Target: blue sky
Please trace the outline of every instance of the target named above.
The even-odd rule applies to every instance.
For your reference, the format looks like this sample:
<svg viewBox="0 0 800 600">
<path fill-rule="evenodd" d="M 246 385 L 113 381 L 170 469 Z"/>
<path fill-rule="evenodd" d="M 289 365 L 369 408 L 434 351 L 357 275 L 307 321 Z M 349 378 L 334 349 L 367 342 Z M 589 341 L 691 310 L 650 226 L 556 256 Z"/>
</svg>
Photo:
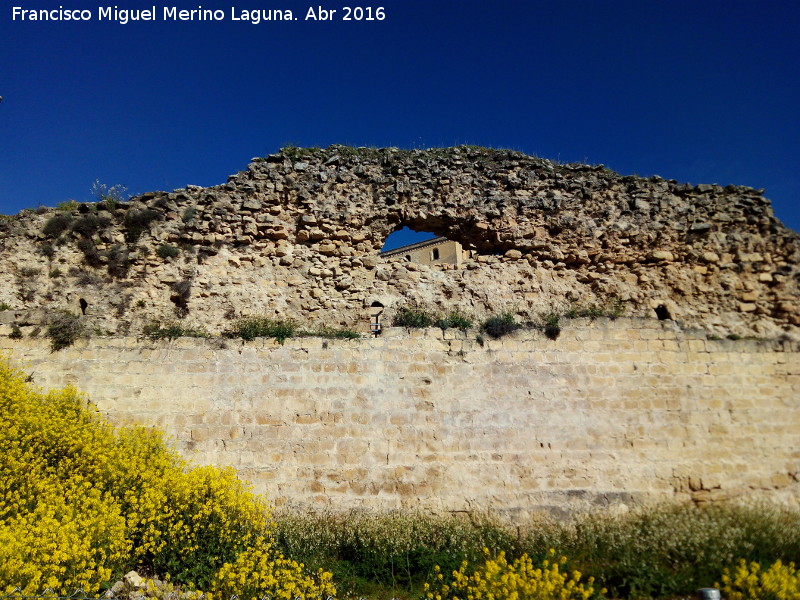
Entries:
<svg viewBox="0 0 800 600">
<path fill-rule="evenodd" d="M 214 0 L 192 3 L 176 0 L 155 3 L 159 21 L 123 24 L 97 21 L 98 0 L 0 0 L 0 214 L 74 198 L 88 201 L 93 180 L 127 186 L 131 193 L 225 182 L 227 175 L 245 168 L 251 157 L 268 154 L 287 144 L 325 146 L 336 143 L 407 148 L 472 144 L 514 149 L 559 161 L 601 163 L 623 174 L 654 175 L 695 183 L 740 184 L 765 189 L 779 219 L 797 231 L 800 223 L 800 2 L 693 1 L 550 2 L 447 0 L 362 2 L 360 6 L 385 7 L 384 21 L 305 21 L 307 8 L 321 5 L 287 0 Z M 13 5 L 29 9 L 86 8 L 94 15 L 90 22 L 23 22 L 11 20 Z M 230 21 L 230 9 L 292 9 L 298 21 L 254 24 Z M 200 6 L 225 10 L 224 22 L 163 22 L 163 6 L 190 9 Z M 157 0 L 116 0 L 119 8 L 148 8 Z M 341 16 L 343 3 L 321 3 Z"/>
</svg>

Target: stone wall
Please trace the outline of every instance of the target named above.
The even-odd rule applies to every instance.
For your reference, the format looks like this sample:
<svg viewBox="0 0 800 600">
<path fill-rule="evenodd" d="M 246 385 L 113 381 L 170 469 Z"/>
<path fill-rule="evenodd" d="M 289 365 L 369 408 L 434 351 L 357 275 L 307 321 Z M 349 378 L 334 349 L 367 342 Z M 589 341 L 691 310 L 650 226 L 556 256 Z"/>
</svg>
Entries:
<svg viewBox="0 0 800 600">
<path fill-rule="evenodd" d="M 87 327 L 119 335 L 138 334 L 148 322 L 181 319 L 215 333 L 226 329 L 231 318 L 254 314 L 295 319 L 305 326 L 324 324 L 368 329 L 364 308 L 379 300 L 389 319 L 401 304 L 415 303 L 440 313 L 456 310 L 479 319 L 501 312 L 513 312 L 519 321 L 535 322 L 548 313 L 621 302 L 628 316 L 654 316 L 653 309 L 663 304 L 673 318 L 723 337 L 729 334 L 800 338 L 800 237 L 776 220 L 762 191 L 738 186 L 692 185 L 655 177 L 622 176 L 600 166 L 557 164 L 516 152 L 467 147 L 409 151 L 332 146 L 323 150 L 290 148 L 252 162 L 223 185 L 142 194 L 125 203 L 109 201 L 27 211 L 0 221 L 0 304 L 20 315 L 12 317 L 25 335 L 42 325 L 40 309 L 79 312 L 83 298 Z M 446 237 L 473 254 L 460 265 L 421 265 L 398 258 L 385 260 L 378 255 L 387 235 L 405 225 Z"/>
<path fill-rule="evenodd" d="M 497 340 L 482 340 L 473 332 L 388 328 L 382 338 L 353 340 L 291 339 L 285 343 L 184 339 L 149 344 L 132 338 L 96 338 L 52 354 L 45 340 L 0 338 L 0 347 L 41 386 L 48 388 L 73 384 L 87 393 L 113 422 L 137 422 L 164 427 L 180 450 L 199 463 L 231 465 L 278 505 L 326 505 L 335 509 L 417 507 L 444 510 L 494 509 L 520 517 L 537 510 L 566 511 L 585 506 L 636 502 L 645 499 L 689 499 L 702 503 L 728 497 L 762 495 L 800 502 L 800 347 L 790 342 L 713 340 L 698 332 L 680 330 L 672 321 L 624 319 L 569 320 L 555 341 L 531 329 Z"/>
</svg>

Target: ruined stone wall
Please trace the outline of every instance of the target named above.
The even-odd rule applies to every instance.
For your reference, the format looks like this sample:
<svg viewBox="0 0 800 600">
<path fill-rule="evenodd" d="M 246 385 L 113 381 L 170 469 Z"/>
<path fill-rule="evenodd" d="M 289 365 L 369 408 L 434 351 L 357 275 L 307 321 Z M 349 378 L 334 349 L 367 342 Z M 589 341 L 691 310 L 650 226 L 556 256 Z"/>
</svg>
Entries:
<svg viewBox="0 0 800 600">
<path fill-rule="evenodd" d="M 559 511 L 648 499 L 691 499 L 700 503 L 728 497 L 763 495 L 800 502 L 800 348 L 796 343 L 713 340 L 698 332 L 686 332 L 669 321 L 622 319 L 577 320 L 566 323 L 555 341 L 536 331 L 521 331 L 499 340 L 479 340 L 475 332 L 387 329 L 382 338 L 353 340 L 291 339 L 285 343 L 184 339 L 153 344 L 130 338 L 96 338 L 52 354 L 45 340 L 0 338 L 0 349 L 10 350 L 12 362 L 29 373 L 36 384 L 49 388 L 72 384 L 87 392 L 111 421 L 160 425 L 173 437 L 178 448 L 199 463 L 231 465 L 278 505 L 327 505 L 339 510 L 355 507 L 390 508 L 412 506 L 443 510 L 494 509 L 520 517 L 537 510 Z"/>
<path fill-rule="evenodd" d="M 224 185 L 143 194 L 126 203 L 106 202 L 28 211 L 0 221 L 0 304 L 18 313 L 11 318 L 27 336 L 56 308 L 78 312 L 81 297 L 87 302 L 85 321 L 89 329 L 119 334 L 137 334 L 147 322 L 181 319 L 215 333 L 225 329 L 231 318 L 253 314 L 295 319 L 305 325 L 323 324 L 368 328 L 364 308 L 377 299 L 386 307 L 388 319 L 399 305 L 412 302 L 443 312 L 454 310 L 479 318 L 510 310 L 519 321 L 536 322 L 546 313 L 563 312 L 575 305 L 598 306 L 621 301 L 628 316 L 653 316 L 653 308 L 663 304 L 675 319 L 723 336 L 729 334 L 800 338 L 800 236 L 777 222 L 761 191 L 743 187 L 684 184 L 656 177 L 622 176 L 600 166 L 560 165 L 514 152 L 465 147 L 432 150 L 360 149 L 334 146 L 324 149 L 289 149 L 254 161 Z M 457 267 L 416 265 L 399 259 L 383 260 L 377 255 L 388 234 L 405 225 L 456 240 L 477 255 Z"/>
</svg>

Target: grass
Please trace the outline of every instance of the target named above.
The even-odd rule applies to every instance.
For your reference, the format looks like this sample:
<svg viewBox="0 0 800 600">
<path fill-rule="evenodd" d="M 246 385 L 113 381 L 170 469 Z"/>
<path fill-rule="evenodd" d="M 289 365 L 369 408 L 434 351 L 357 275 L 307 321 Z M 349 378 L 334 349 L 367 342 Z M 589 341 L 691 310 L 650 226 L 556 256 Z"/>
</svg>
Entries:
<svg viewBox="0 0 800 600">
<path fill-rule="evenodd" d="M 779 559 L 800 564 L 800 510 L 770 505 L 713 505 L 702 509 L 691 505 L 666 504 L 635 509 L 626 514 L 588 513 L 564 522 L 543 518 L 516 526 L 486 515 L 441 516 L 412 512 L 334 514 L 323 512 L 294 513 L 288 512 L 275 514 L 275 532 L 279 549 L 314 569 L 323 568 L 332 571 L 341 596 L 394 597 L 421 597 L 424 584 L 431 580 L 436 563 L 445 574 L 457 569 L 463 560 L 478 564 L 486 547 L 494 556 L 502 550 L 511 561 L 526 553 L 537 562 L 546 559 L 550 548 L 568 557 L 573 568 L 596 578 L 599 587 L 608 588 L 607 597 L 637 599 L 691 597 L 699 587 L 713 587 L 725 568 L 735 567 L 739 558 L 767 565 Z"/>
<path fill-rule="evenodd" d="M 251 341 L 260 337 L 276 339 L 280 344 L 284 343 L 286 339 L 294 336 L 298 329 L 298 325 L 293 320 L 282 320 L 259 316 L 247 317 L 236 320 L 233 324 L 232 328 L 226 332 L 226 337 L 240 338 L 246 341 Z"/>
<path fill-rule="evenodd" d="M 338 329 L 325 326 L 311 331 L 298 331 L 296 335 L 299 337 L 318 337 L 328 339 L 357 339 L 361 338 L 361 334 L 354 330 L 347 328 Z"/>
<path fill-rule="evenodd" d="M 153 341 L 164 340 L 173 340 L 182 337 L 206 338 L 210 335 L 202 329 L 187 326 L 178 322 L 162 323 L 153 322 L 148 324 L 143 327 L 142 332 L 144 336 Z"/>
<path fill-rule="evenodd" d="M 596 318 L 607 317 L 613 319 L 621 317 L 625 311 L 625 305 L 620 299 L 611 299 L 602 305 L 589 305 L 585 306 L 577 304 L 574 304 L 562 315 L 568 318 L 580 318 L 584 317 L 591 318 Z"/>
<path fill-rule="evenodd" d="M 472 328 L 473 324 L 473 320 L 459 311 L 452 311 L 443 317 L 433 312 L 417 306 L 411 306 L 401 307 L 395 314 L 392 321 L 392 326 L 414 328 L 423 328 L 435 326 L 443 330 L 450 328 L 454 328 L 465 330 Z"/>
<path fill-rule="evenodd" d="M 348 328 L 338 329 L 326 326 L 313 330 L 302 330 L 295 321 L 287 319 L 278 319 L 262 316 L 243 317 L 235 321 L 232 326 L 224 335 L 233 338 L 239 338 L 247 341 L 251 341 L 257 338 L 272 338 L 283 344 L 286 339 L 294 337 L 319 337 L 329 339 L 355 339 L 360 338 L 361 334 L 354 330 Z"/>
</svg>

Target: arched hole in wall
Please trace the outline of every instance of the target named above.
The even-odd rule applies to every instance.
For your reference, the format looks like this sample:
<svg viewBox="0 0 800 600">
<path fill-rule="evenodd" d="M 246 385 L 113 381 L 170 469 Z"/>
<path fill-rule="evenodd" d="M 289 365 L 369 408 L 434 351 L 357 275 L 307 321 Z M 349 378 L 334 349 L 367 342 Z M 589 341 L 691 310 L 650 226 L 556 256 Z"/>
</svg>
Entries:
<svg viewBox="0 0 800 600">
<path fill-rule="evenodd" d="M 398 248 L 417 243 L 433 239 L 437 237 L 434 233 L 430 232 L 413 230 L 406 226 L 393 232 L 387 237 L 381 250 L 381 253 L 389 252 Z"/>
<path fill-rule="evenodd" d="M 656 315 L 659 320 L 671 320 L 672 318 L 671 314 L 668 308 L 663 304 L 659 304 L 655 309 Z"/>
<path fill-rule="evenodd" d="M 370 332 L 376 337 L 381 334 L 382 331 L 381 316 L 384 310 L 384 305 L 379 301 L 373 301 L 368 309 L 370 321 Z"/>
<path fill-rule="evenodd" d="M 431 232 L 417 231 L 405 226 L 388 235 L 381 251 L 381 256 L 388 259 L 395 258 L 401 258 L 407 262 L 413 262 L 423 264 L 461 264 L 466 254 L 461 244 L 457 242 Z"/>
</svg>

